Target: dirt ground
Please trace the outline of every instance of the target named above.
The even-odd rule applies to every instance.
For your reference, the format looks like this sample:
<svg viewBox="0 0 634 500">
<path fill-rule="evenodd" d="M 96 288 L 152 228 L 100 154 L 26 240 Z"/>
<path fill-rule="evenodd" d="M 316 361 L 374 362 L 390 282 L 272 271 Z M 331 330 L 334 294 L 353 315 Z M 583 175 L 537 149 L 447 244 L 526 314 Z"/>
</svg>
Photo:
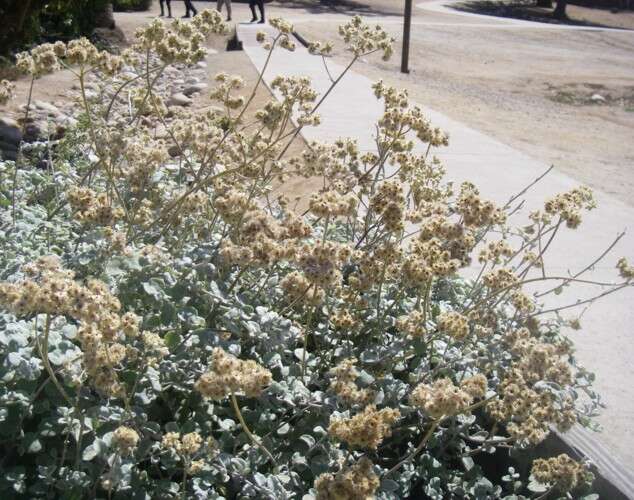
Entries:
<svg viewBox="0 0 634 500">
<path fill-rule="evenodd" d="M 564 172 L 582 183 L 609 193 L 630 205 L 634 205 L 634 33 L 523 28 L 515 29 L 499 29 L 486 20 L 430 12 L 414 8 L 409 75 L 400 73 L 401 24 L 394 21 L 394 3 L 383 0 L 365 0 L 360 12 L 374 5 L 385 27 L 397 39 L 394 57 L 388 63 L 372 57 L 355 66 L 355 70 L 375 80 L 379 79 L 408 90 L 413 100 L 450 116 Z M 297 31 L 308 40 L 337 39 L 337 24 L 320 22 L 319 16 L 303 16 L 296 24 Z M 350 56 L 338 49 L 333 59 L 343 63 Z M 356 9 L 344 9 L 348 15 Z"/>
</svg>

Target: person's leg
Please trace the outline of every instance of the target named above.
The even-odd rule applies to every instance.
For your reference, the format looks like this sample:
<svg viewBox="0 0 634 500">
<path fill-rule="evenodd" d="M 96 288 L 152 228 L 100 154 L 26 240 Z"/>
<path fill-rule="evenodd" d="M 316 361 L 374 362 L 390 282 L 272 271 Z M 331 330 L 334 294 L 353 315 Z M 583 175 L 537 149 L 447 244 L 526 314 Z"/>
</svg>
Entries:
<svg viewBox="0 0 634 500">
<path fill-rule="evenodd" d="M 220 12 L 222 11 L 222 7 L 224 2 L 224 0 L 217 0 L 217 5 L 216 9 Z"/>
<path fill-rule="evenodd" d="M 168 14 L 168 18 L 170 18 L 172 17 L 171 6 L 171 0 L 165 0 L 166 2 Z M 162 2 L 161 3 L 162 5 Z"/>
<path fill-rule="evenodd" d="M 186 11 L 184 18 L 189 18 L 190 16 L 190 10 L 194 17 L 197 13 L 197 12 L 193 5 L 191 0 L 184 0 Z"/>
<path fill-rule="evenodd" d="M 164 16 L 164 0 L 159 0 L 160 9 L 161 11 L 160 15 L 161 17 Z"/>
<path fill-rule="evenodd" d="M 250 22 L 254 22 L 257 21 L 257 17 L 255 9 L 255 0 L 249 0 L 249 6 L 252 13 L 252 18 Z"/>
<path fill-rule="evenodd" d="M 262 0 L 256 0 L 257 2 L 260 13 L 260 19 L 259 23 L 265 23 L 264 5 L 264 1 Z"/>
<path fill-rule="evenodd" d="M 225 0 L 225 4 L 227 9 L 227 21 L 231 21 L 232 15 L 232 4 L 231 0 Z"/>
</svg>

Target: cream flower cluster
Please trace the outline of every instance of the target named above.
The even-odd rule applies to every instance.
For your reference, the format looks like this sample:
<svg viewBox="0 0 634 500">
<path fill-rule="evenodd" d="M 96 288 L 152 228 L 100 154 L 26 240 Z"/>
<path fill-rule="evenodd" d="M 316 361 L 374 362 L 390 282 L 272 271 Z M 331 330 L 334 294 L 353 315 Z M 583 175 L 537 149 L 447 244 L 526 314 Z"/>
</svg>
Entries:
<svg viewBox="0 0 634 500">
<path fill-rule="evenodd" d="M 220 34 L 226 33 L 227 27 L 218 11 L 210 9 L 202 10 L 190 23 L 175 19 L 168 27 L 161 19 L 156 19 L 144 27 L 139 28 L 135 33 L 136 41 L 133 50 L 143 53 L 152 51 L 156 53 L 165 65 L 177 62 L 185 64 L 194 64 L 205 58 L 207 51 L 204 45 L 205 40 L 211 33 Z"/>
<path fill-rule="evenodd" d="M 168 432 L 163 436 L 161 444 L 165 448 L 179 455 L 193 456 L 199 451 L 203 443 L 203 439 L 198 432 L 193 432 L 182 435 L 177 432 Z"/>
<path fill-rule="evenodd" d="M 310 125 L 317 126 L 320 122 L 320 118 L 318 114 L 313 112 L 314 108 L 313 104 L 317 98 L 317 92 L 312 88 L 310 78 L 306 77 L 296 77 L 276 76 L 271 83 L 271 87 L 276 93 L 280 100 L 280 103 L 285 114 L 290 114 L 296 106 L 299 112 L 295 117 L 299 125 Z"/>
<path fill-rule="evenodd" d="M 98 225 L 110 225 L 124 217 L 123 209 L 113 207 L 105 192 L 97 193 L 89 188 L 76 187 L 69 190 L 67 194 L 68 200 L 75 214 L 75 218 L 82 223 L 90 223 Z"/>
<path fill-rule="evenodd" d="M 597 206 L 591 189 L 584 187 L 577 187 L 568 192 L 559 194 L 545 202 L 544 208 L 545 212 L 550 215 L 557 215 L 563 219 L 568 227 L 574 229 L 578 227 L 581 222 L 581 210 L 591 210 Z"/>
<path fill-rule="evenodd" d="M 97 69 L 107 76 L 112 76 L 120 71 L 123 64 L 123 58 L 105 51 L 99 51 L 87 38 L 72 40 L 66 44 L 60 41 L 53 44 L 48 43 L 37 46 L 28 52 L 23 52 L 16 55 L 16 66 L 21 72 L 37 77 L 60 70 L 63 60 L 66 65 L 77 65 L 83 68 Z"/>
<path fill-rule="evenodd" d="M 347 262 L 351 255 L 351 249 L 346 245 L 336 243 L 331 241 L 327 241 L 322 244 L 317 245 L 305 244 L 298 249 L 297 260 L 300 267 L 308 281 L 320 287 L 327 288 L 341 281 L 341 274 L 340 269 L 343 262 Z"/>
<path fill-rule="evenodd" d="M 383 440 L 391 435 L 391 427 L 400 417 L 400 411 L 388 407 L 378 411 L 374 405 L 370 405 L 365 407 L 363 411 L 350 418 L 337 418 L 332 420 L 328 428 L 328 433 L 337 440 L 347 443 L 351 448 L 376 450 Z"/>
<path fill-rule="evenodd" d="M 471 183 L 466 182 L 461 185 L 459 197 L 456 207 L 456 210 L 463 218 L 465 225 L 476 227 L 483 227 L 502 224 L 506 221 L 506 214 L 492 202 L 487 200 L 482 200 L 478 189 Z"/>
<path fill-rule="evenodd" d="M 394 39 L 380 26 L 371 27 L 364 22 L 360 16 L 354 16 L 350 21 L 344 24 L 339 26 L 339 34 L 347 45 L 349 50 L 356 56 L 360 56 L 367 55 L 376 51 L 381 51 L 383 60 L 388 60 L 394 51 L 392 46 Z"/>
<path fill-rule="evenodd" d="M 309 202 L 309 209 L 311 213 L 318 217 L 330 218 L 341 217 L 348 217 L 352 216 L 356 213 L 358 202 L 357 198 L 352 192 L 345 195 L 333 190 L 329 190 L 311 195 Z"/>
<path fill-rule="evenodd" d="M 510 258 L 513 254 L 513 250 L 507 242 L 503 240 L 488 242 L 483 249 L 479 253 L 478 260 L 481 264 L 487 262 L 491 264 L 497 265 L 501 263 L 504 258 Z"/>
<path fill-rule="evenodd" d="M 140 438 L 138 434 L 135 430 L 125 426 L 120 426 L 113 432 L 112 441 L 113 447 L 124 457 L 132 454 L 136 448 Z"/>
<path fill-rule="evenodd" d="M 0 283 L 0 304 L 19 315 L 30 315 L 44 313 L 56 316 L 68 316 L 80 322 L 77 337 L 83 352 L 83 365 L 95 388 L 110 397 L 119 397 L 123 395 L 123 387 L 118 378 L 116 367 L 121 364 L 130 352 L 122 342 L 125 337 L 134 337 L 138 335 L 140 318 L 132 313 L 127 313 L 122 316 L 118 313 L 121 307 L 119 300 L 111 294 L 105 284 L 96 280 L 91 280 L 84 286 L 75 281 L 73 272 L 62 269 L 59 259 L 55 257 L 44 257 L 22 269 L 31 278 L 18 283 Z"/>
<path fill-rule="evenodd" d="M 263 390 L 271 383 L 272 377 L 271 372 L 252 360 L 241 360 L 218 347 L 213 349 L 212 358 L 212 367 L 210 371 L 202 375 L 195 384 L 195 388 L 204 397 L 216 400 L 221 400 L 234 393 L 242 393 L 248 397 L 258 397 Z"/>
<path fill-rule="evenodd" d="M 353 358 L 349 358 L 342 361 L 329 371 L 333 378 L 330 384 L 330 390 L 334 392 L 340 400 L 347 404 L 352 405 L 358 404 L 364 406 L 370 403 L 375 398 L 375 393 L 367 388 L 359 388 L 356 382 L 359 373 L 355 365 L 357 360 Z"/>
<path fill-rule="evenodd" d="M 385 181 L 378 185 L 376 192 L 370 199 L 369 207 L 379 216 L 386 230 L 393 233 L 402 231 L 404 227 L 404 217 L 405 197 L 403 191 L 403 187 L 399 182 L 393 181 Z"/>
<path fill-rule="evenodd" d="M 395 325 L 398 331 L 406 334 L 414 338 L 421 337 L 427 333 L 425 322 L 425 316 L 422 311 L 415 310 L 398 318 Z"/>
<path fill-rule="evenodd" d="M 532 465 L 531 473 L 537 481 L 543 484 L 547 484 L 552 486 L 561 492 L 568 492 L 572 490 L 579 484 L 588 480 L 590 475 L 586 466 L 574 460 L 566 454 L 561 454 L 557 456 L 545 459 L 535 459 Z"/>
<path fill-rule="evenodd" d="M 319 41 L 314 41 L 309 43 L 308 48 L 309 53 L 315 55 L 328 56 L 332 54 L 333 46 L 331 42 L 324 43 Z"/>
<path fill-rule="evenodd" d="M 464 411 L 471 403 L 474 397 L 465 388 L 457 387 L 447 378 L 442 378 L 435 381 L 432 385 L 420 384 L 414 388 L 410 396 L 410 402 L 423 410 L 434 419 L 458 414 Z M 473 383 L 468 383 L 466 387 L 469 391 L 473 391 Z"/>
<path fill-rule="evenodd" d="M 438 330 L 447 334 L 454 339 L 458 341 L 463 340 L 469 335 L 469 322 L 467 317 L 455 311 L 448 311 L 450 312 L 445 312 L 439 315 L 437 319 L 437 324 Z"/>
<path fill-rule="evenodd" d="M 548 434 L 552 423 L 561 431 L 568 430 L 576 421 L 576 412 L 571 400 L 557 400 L 551 392 L 544 388 L 538 389 L 537 382 L 543 381 L 566 386 L 572 382 L 572 375 L 569 364 L 560 358 L 569 351 L 565 343 L 560 346 L 541 343 L 531 337 L 530 332 L 525 328 L 508 333 L 505 342 L 510 346 L 511 352 L 519 358 L 507 372 L 497 390 L 501 397 L 487 405 L 487 410 L 492 417 L 501 422 L 506 422 L 508 433 L 515 439 L 535 444 L 541 442 Z"/>
<path fill-rule="evenodd" d="M 241 76 L 233 75 L 229 75 L 224 72 L 220 72 L 213 79 L 220 84 L 210 93 L 210 99 L 220 101 L 229 109 L 237 109 L 243 106 L 245 101 L 243 96 L 233 96 L 231 93 L 244 87 L 244 81 Z"/>
<path fill-rule="evenodd" d="M 634 266 L 629 264 L 626 258 L 620 258 L 618 261 L 616 266 L 618 270 L 621 277 L 629 281 L 634 278 Z"/>
<path fill-rule="evenodd" d="M 317 493 L 316 500 L 372 500 L 376 491 L 380 485 L 380 480 L 373 470 L 373 464 L 367 457 L 363 457 L 353 466 L 344 468 L 336 474 L 324 473 L 317 477 L 314 483 L 314 487 Z"/>
<path fill-rule="evenodd" d="M 0 81 L 0 105 L 6 104 L 12 97 L 15 85 L 9 81 L 5 79 Z"/>
</svg>

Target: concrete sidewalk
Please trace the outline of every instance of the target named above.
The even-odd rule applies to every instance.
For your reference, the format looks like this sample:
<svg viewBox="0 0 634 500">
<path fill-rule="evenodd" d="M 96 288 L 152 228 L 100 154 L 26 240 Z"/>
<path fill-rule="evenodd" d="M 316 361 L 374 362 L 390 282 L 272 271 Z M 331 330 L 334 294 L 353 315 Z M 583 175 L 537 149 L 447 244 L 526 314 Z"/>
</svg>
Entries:
<svg viewBox="0 0 634 500">
<path fill-rule="evenodd" d="M 582 318 L 582 331 L 571 333 L 580 362 L 597 375 L 596 389 L 602 396 L 607 407 L 598 420 L 605 432 L 598 434 L 579 429 L 566 436 L 599 466 L 603 475 L 622 487 L 629 484 L 628 494 L 634 498 L 634 477 L 627 472 L 634 469 L 634 435 L 631 431 L 634 417 L 634 373 L 634 339 L 631 334 L 634 321 L 634 289 L 630 288 L 595 303 Z M 436 111 L 423 107 L 433 124 L 442 128 L 450 134 L 450 146 L 433 152 L 444 161 L 447 171 L 447 179 L 459 183 L 466 180 L 474 182 L 485 197 L 502 204 L 546 171 L 548 167 L 513 149 Z M 548 274 L 563 276 L 583 268 L 603 252 L 619 232 L 634 224 L 634 209 L 601 192 L 595 192 L 598 209 L 584 215 L 581 227 L 577 231 L 562 230 L 545 258 Z M 357 140 L 361 150 L 375 150 L 372 125 L 382 113 L 382 105 L 373 95 L 370 80 L 351 71 L 343 79 L 319 109 L 322 120 L 322 126 L 303 128 L 303 135 L 308 140 L 330 142 L 342 137 L 351 137 Z M 300 44 L 293 53 L 280 49 L 274 52 L 263 79 L 268 85 L 276 75 L 310 76 L 315 90 L 322 94 L 332 85 L 320 57 L 311 56 Z M 525 220 L 529 210 L 541 208 L 548 197 L 580 185 L 576 181 L 554 170 L 549 175 L 522 197 L 527 202 L 521 215 L 514 216 L 518 224 Z M 614 266 L 618 257 L 624 256 L 634 263 L 634 234 L 626 234 L 612 254 L 587 275 L 588 279 L 613 282 L 618 278 Z M 257 31 L 264 30 L 275 36 L 275 31 L 269 26 L 243 24 L 236 26 L 245 51 L 258 70 L 263 67 L 267 53 L 255 40 Z M 548 302 L 549 307 L 589 297 L 601 291 L 572 285 L 561 295 Z M 344 68 L 329 63 L 330 73 L 336 78 Z M 564 312 L 564 317 L 575 317 L 575 309 Z"/>
</svg>

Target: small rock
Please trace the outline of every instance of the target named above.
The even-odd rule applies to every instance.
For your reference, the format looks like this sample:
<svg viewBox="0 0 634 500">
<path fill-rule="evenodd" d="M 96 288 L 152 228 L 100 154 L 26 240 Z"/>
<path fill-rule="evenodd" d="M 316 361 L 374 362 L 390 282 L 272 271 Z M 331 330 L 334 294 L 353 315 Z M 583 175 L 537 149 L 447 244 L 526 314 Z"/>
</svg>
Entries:
<svg viewBox="0 0 634 500">
<path fill-rule="evenodd" d="M 187 79 L 185 83 L 189 85 L 191 85 L 199 83 L 199 79 L 194 77 L 191 77 Z"/>
<path fill-rule="evenodd" d="M 12 143 L 5 142 L 7 141 L 0 140 L 0 150 L 4 152 L 17 152 L 20 145 Z"/>
<path fill-rule="evenodd" d="M 196 64 L 196 67 L 201 68 L 207 68 L 207 63 L 203 61 L 201 61 Z"/>
<path fill-rule="evenodd" d="M 204 83 L 197 83 L 187 87 L 183 90 L 183 94 L 187 95 L 185 96 L 190 96 L 195 93 L 201 92 L 206 89 L 208 85 Z"/>
<path fill-rule="evenodd" d="M 168 148 L 168 154 L 172 157 L 174 158 L 180 156 L 180 150 L 178 146 L 174 145 L 173 145 Z"/>
<path fill-rule="evenodd" d="M 131 71 L 125 71 L 120 74 L 120 75 L 123 79 L 128 80 L 130 80 L 136 78 L 137 76 L 138 75 Z"/>
<path fill-rule="evenodd" d="M 74 117 L 66 116 L 65 115 L 59 119 L 58 120 L 58 124 L 63 127 L 68 128 L 76 127 L 77 125 L 77 121 Z"/>
<path fill-rule="evenodd" d="M 183 106 L 187 106 L 191 104 L 192 101 L 184 94 L 182 93 L 177 93 L 172 95 L 171 95 L 167 103 L 169 107 L 169 105 Z"/>
<path fill-rule="evenodd" d="M 0 141 L 12 144 L 18 144 L 22 139 L 22 135 L 21 130 L 17 122 L 10 118 L 6 117 L 2 117 L 0 120 Z"/>
<path fill-rule="evenodd" d="M 12 149 L 14 145 L 6 143 L 0 140 L 0 158 L 6 161 L 16 161 L 18 154 L 17 149 Z"/>
<path fill-rule="evenodd" d="M 605 97 L 599 94 L 594 94 L 591 96 L 591 100 L 594 102 L 604 102 L 606 101 Z"/>
<path fill-rule="evenodd" d="M 173 80 L 172 83 L 174 85 L 183 85 L 185 84 L 185 80 L 183 79 L 175 79 L 177 80 Z"/>
<path fill-rule="evenodd" d="M 52 104 L 43 101 L 35 100 L 34 104 L 36 108 L 54 116 L 60 113 L 59 109 L 55 106 Z"/>
<path fill-rule="evenodd" d="M 27 142 L 34 142 L 46 135 L 42 133 L 46 128 L 46 124 L 39 122 L 33 122 L 35 123 L 30 123 L 25 126 L 24 140 Z"/>
</svg>

